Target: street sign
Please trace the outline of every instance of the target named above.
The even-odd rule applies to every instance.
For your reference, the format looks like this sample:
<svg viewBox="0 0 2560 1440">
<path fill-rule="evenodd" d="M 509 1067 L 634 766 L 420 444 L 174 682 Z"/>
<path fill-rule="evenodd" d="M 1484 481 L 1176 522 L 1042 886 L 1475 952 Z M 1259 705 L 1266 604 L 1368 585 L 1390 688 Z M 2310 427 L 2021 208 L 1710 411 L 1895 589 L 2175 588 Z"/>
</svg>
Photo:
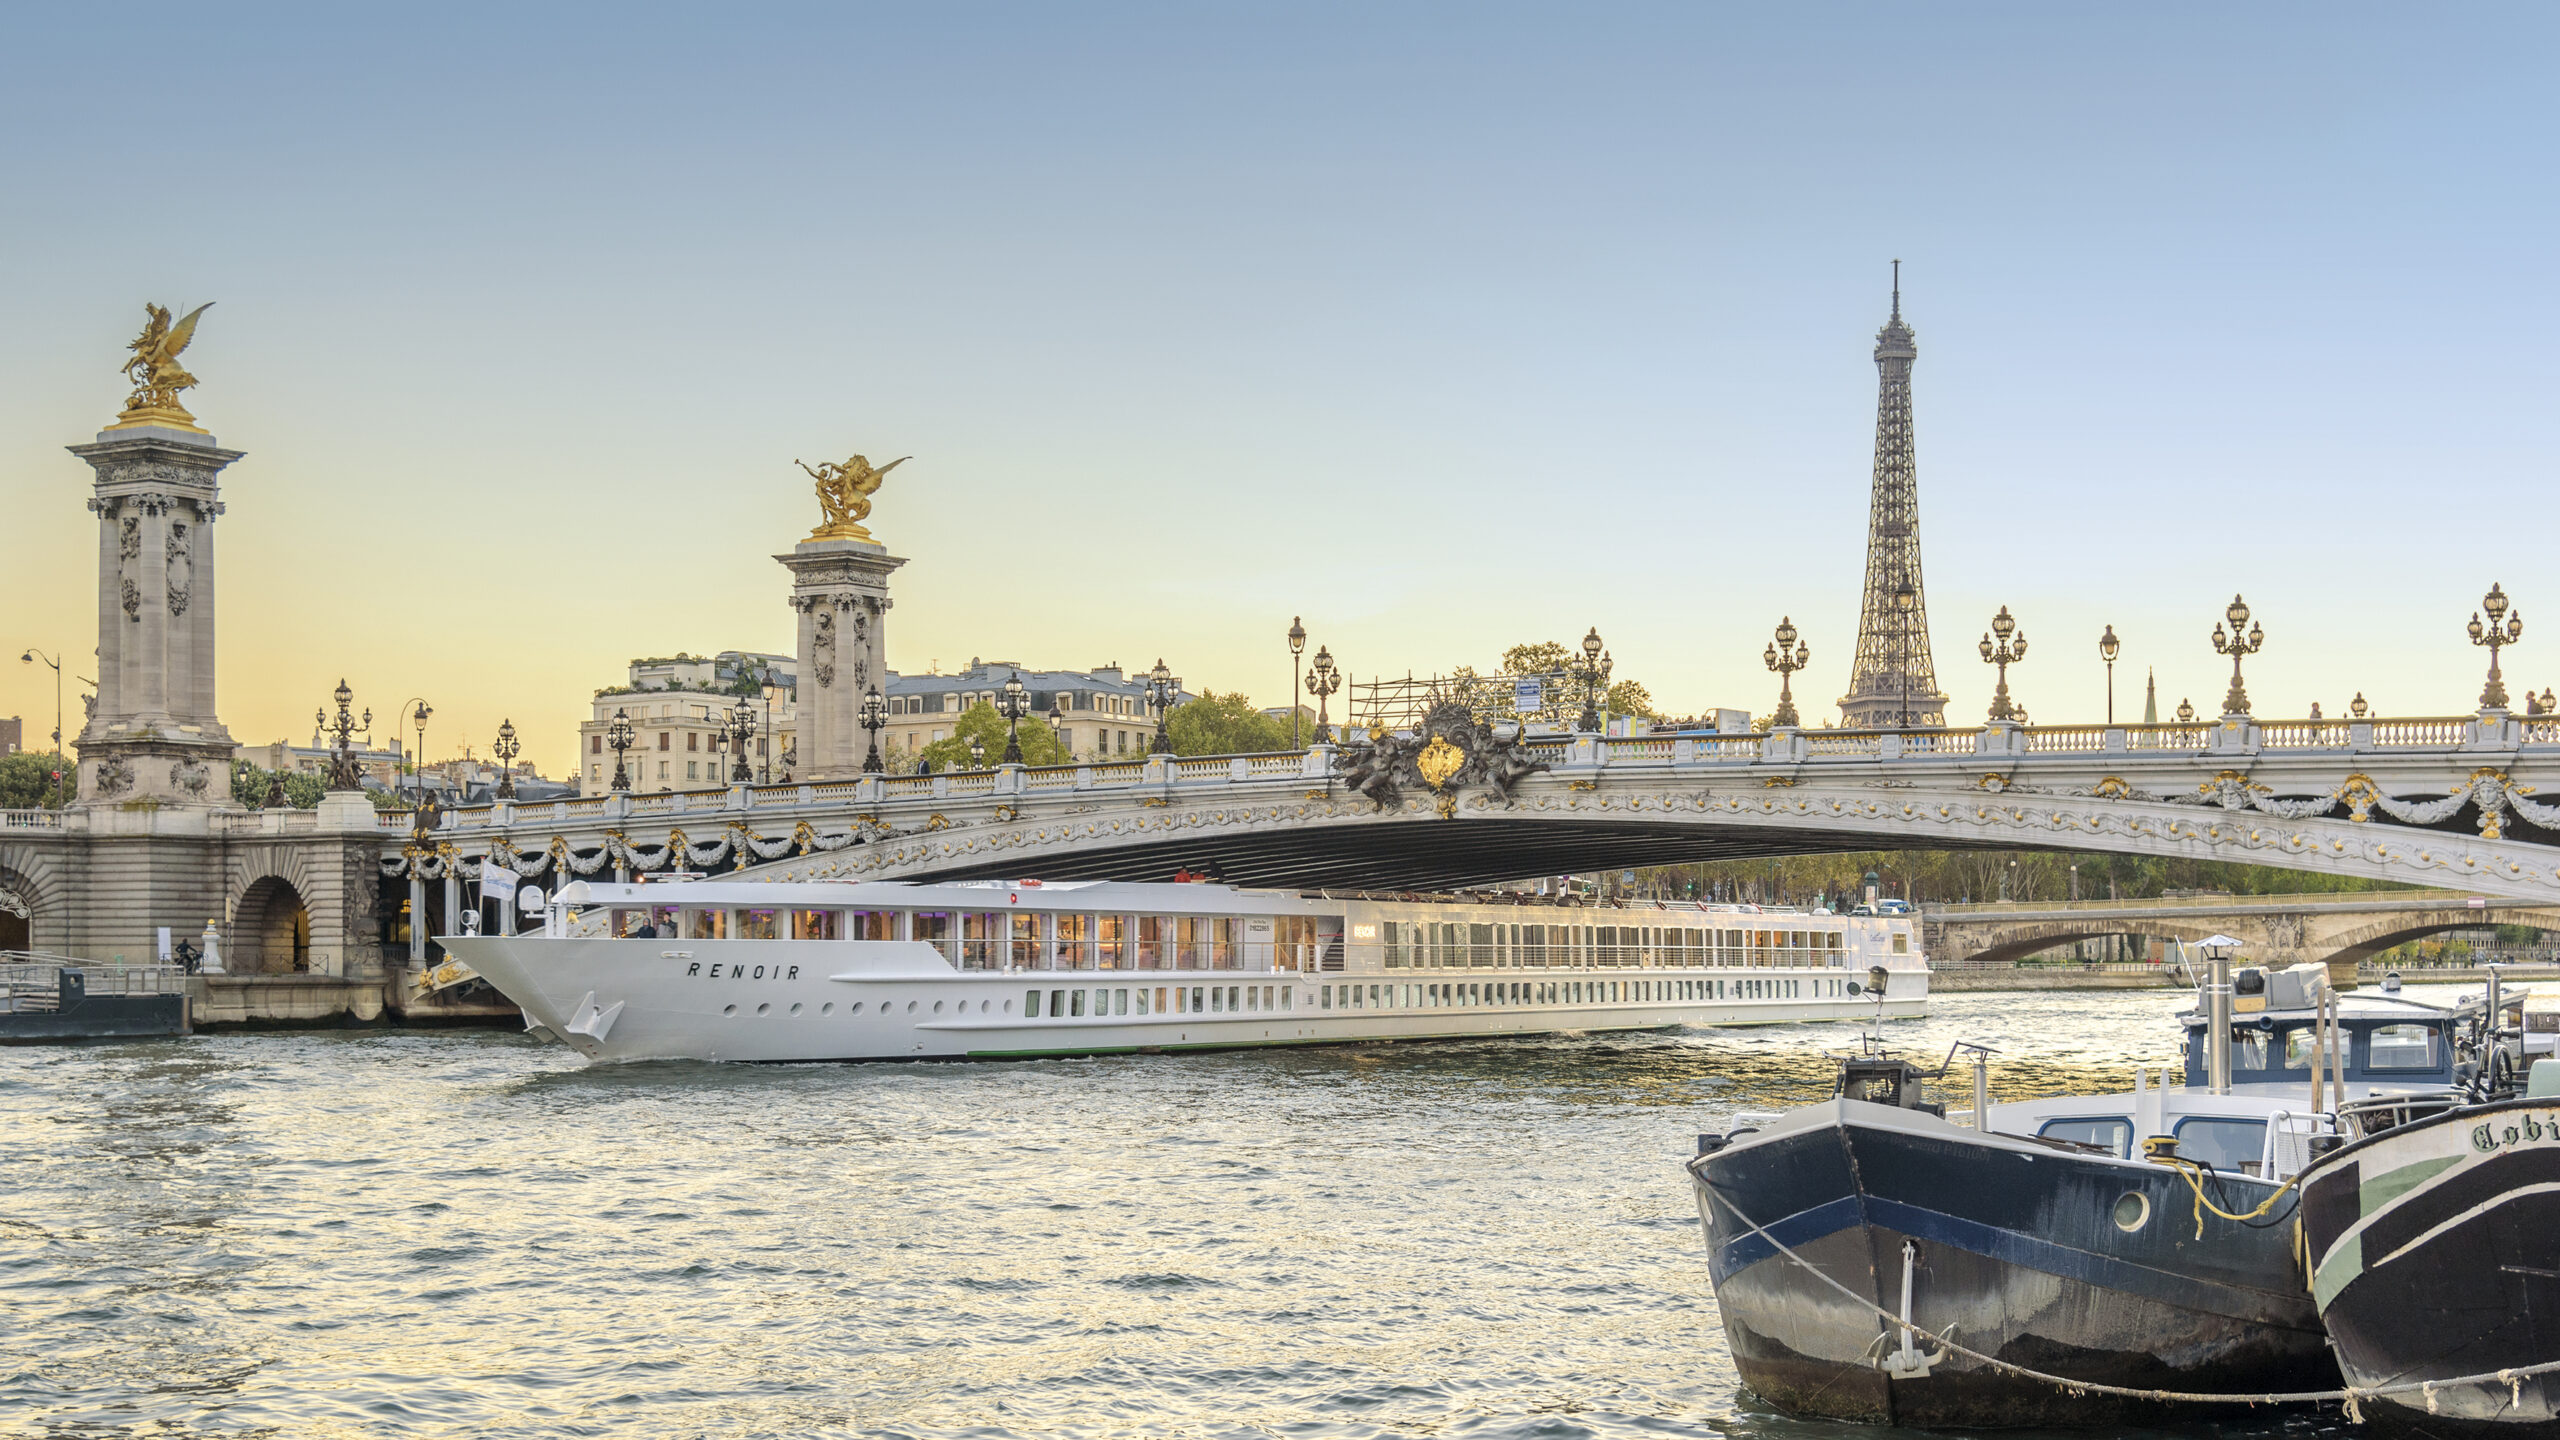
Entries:
<svg viewBox="0 0 2560 1440">
<path fill-rule="evenodd" d="M 1536 678 L 1516 679 L 1514 685 L 1513 708 L 1516 712 L 1525 714 L 1536 712 L 1543 709 L 1543 682 Z"/>
</svg>

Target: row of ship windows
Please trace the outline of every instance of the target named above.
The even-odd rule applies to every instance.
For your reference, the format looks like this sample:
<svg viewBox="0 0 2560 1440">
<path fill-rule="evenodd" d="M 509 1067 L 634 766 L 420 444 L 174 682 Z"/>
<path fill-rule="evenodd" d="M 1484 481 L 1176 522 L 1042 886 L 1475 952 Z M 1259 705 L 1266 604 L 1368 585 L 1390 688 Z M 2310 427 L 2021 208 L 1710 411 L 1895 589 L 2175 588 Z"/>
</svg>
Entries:
<svg viewBox="0 0 2560 1440">
<path fill-rule="evenodd" d="M 1548 1005 L 1736 999 L 1774 999 L 1843 995 L 1843 981 L 1828 977 L 1721 980 L 1705 979 L 1484 984 L 1411 984 L 1329 985 L 1317 987 L 1316 1002 L 1320 1009 L 1449 1008 L 1535 1004 Z M 1030 1017 L 1085 1018 L 1179 1014 L 1286 1013 L 1294 1010 L 1294 986 L 1196 986 L 1033 989 L 1025 992 L 1021 1013 Z M 904 1001 L 904 1014 L 944 1014 L 948 1003 L 956 1013 L 1016 1014 L 1013 1000 L 933 1001 L 929 1012 L 920 1012 L 921 1001 Z M 896 1001 L 875 1003 L 872 1013 L 885 1017 L 895 1013 Z M 843 1007 L 849 1017 L 865 1014 L 865 1001 Z M 775 1007 L 768 1001 L 753 1008 L 756 1016 L 770 1015 Z M 817 1013 L 832 1017 L 838 1006 L 823 1001 Z M 804 1003 L 792 1002 L 784 1013 L 802 1015 Z M 741 1007 L 730 1003 L 721 1013 L 736 1016 Z"/>
</svg>

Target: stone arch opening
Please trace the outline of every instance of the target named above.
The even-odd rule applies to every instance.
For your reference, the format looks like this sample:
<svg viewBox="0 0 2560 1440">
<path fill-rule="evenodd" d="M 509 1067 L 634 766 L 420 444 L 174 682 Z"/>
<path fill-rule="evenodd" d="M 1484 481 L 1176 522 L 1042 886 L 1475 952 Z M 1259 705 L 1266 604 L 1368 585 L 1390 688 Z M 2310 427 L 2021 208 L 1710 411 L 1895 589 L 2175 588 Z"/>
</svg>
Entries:
<svg viewBox="0 0 2560 1440">
<path fill-rule="evenodd" d="M 310 917 L 308 907 L 296 887 L 280 876 L 267 876 L 256 881 L 244 892 L 234 915 L 231 954 L 225 958 L 225 971 L 236 974 L 286 974 L 307 972 L 310 968 Z"/>
<path fill-rule="evenodd" d="M 32 907 L 21 893 L 0 880 L 0 952 L 32 951 Z"/>
</svg>

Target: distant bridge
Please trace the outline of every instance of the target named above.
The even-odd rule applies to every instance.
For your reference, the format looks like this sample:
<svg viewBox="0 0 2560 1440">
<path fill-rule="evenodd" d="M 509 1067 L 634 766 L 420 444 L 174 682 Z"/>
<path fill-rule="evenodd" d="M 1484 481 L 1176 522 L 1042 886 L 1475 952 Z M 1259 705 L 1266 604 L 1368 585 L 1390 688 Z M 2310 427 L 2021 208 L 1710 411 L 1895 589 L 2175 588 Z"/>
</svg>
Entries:
<svg viewBox="0 0 2560 1440">
<path fill-rule="evenodd" d="M 2278 965 L 2319 961 L 2350 983 L 2360 962 L 2396 946 L 2448 930 L 2498 925 L 2560 930 L 2560 902 L 2537 904 L 2502 896 L 2433 889 L 2275 895 L 1937 905 L 1924 909 L 1924 946 L 1934 964 L 2002 964 L 2076 941 L 2124 934 L 2196 942 L 2218 934 L 2241 940 L 2248 959 Z"/>
</svg>

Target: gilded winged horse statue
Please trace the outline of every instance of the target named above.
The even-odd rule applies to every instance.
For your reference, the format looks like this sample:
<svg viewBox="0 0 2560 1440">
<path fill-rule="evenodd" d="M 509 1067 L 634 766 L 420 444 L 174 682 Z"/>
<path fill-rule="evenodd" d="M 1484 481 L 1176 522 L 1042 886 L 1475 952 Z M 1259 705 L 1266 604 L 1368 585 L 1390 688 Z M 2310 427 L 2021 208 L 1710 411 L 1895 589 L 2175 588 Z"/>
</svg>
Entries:
<svg viewBox="0 0 2560 1440">
<path fill-rule="evenodd" d="M 871 542 L 874 537 L 861 523 L 871 511 L 870 495 L 877 491 L 886 475 L 912 456 L 899 458 L 875 469 L 863 455 L 856 454 L 840 464 L 829 462 L 813 468 L 796 458 L 794 462 L 816 481 L 816 493 L 824 514 L 823 523 L 808 536 L 809 541 L 844 539 Z"/>
<path fill-rule="evenodd" d="M 198 380 L 178 363 L 178 356 L 185 351 L 209 302 L 172 323 L 170 309 L 156 304 L 147 304 L 148 323 L 140 336 L 126 347 L 134 354 L 121 368 L 135 386 L 116 426 L 159 425 L 195 431 L 200 429 L 178 398 L 180 392 L 197 384 Z"/>
</svg>

